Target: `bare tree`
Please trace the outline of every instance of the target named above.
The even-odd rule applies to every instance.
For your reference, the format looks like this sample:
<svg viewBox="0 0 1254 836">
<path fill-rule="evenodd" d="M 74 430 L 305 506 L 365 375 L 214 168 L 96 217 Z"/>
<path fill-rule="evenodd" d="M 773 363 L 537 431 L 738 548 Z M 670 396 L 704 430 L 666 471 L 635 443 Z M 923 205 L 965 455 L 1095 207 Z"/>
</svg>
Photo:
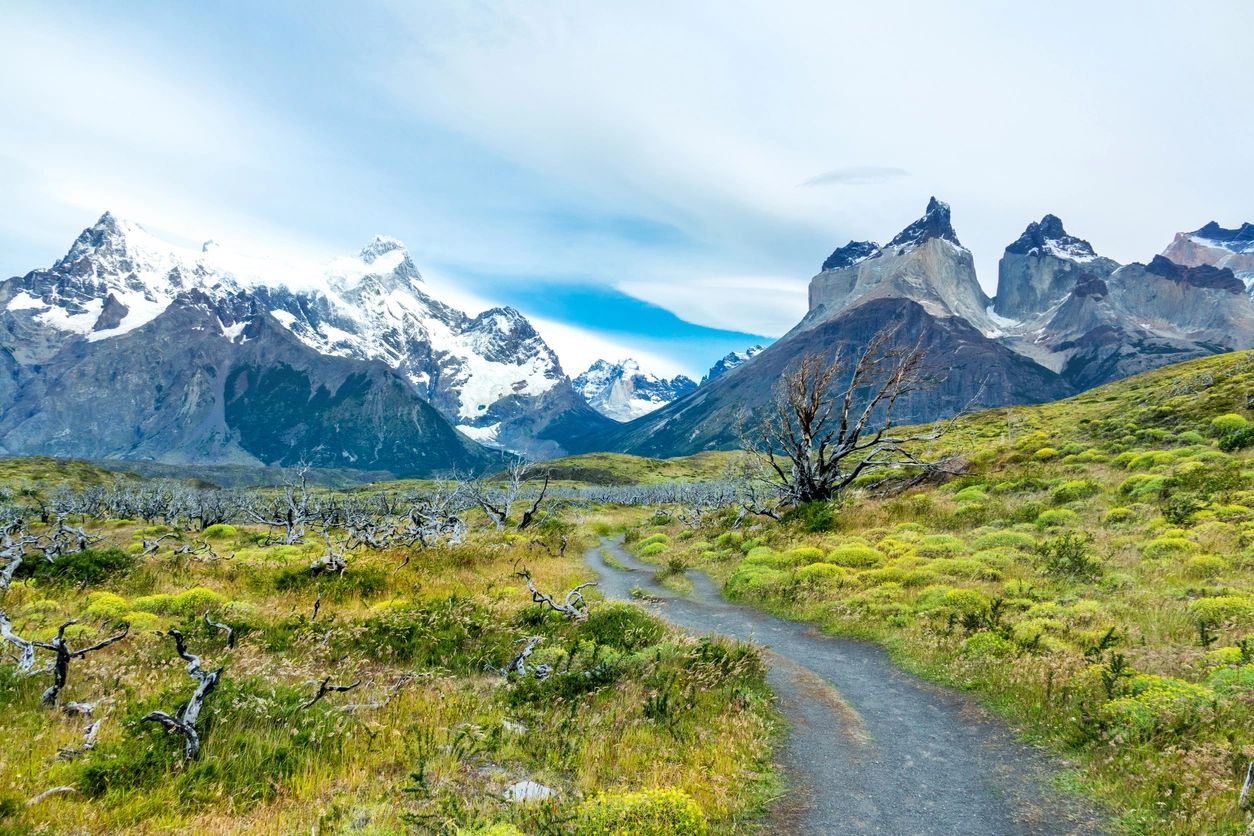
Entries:
<svg viewBox="0 0 1254 836">
<path fill-rule="evenodd" d="M 36 643 L 22 638 L 13 632 L 11 620 L 4 611 L 0 609 L 0 637 L 11 644 L 18 648 L 19 654 L 17 665 L 18 671 L 22 673 L 30 673 L 34 667 Z"/>
<path fill-rule="evenodd" d="M 196 727 L 205 700 L 215 689 L 223 669 L 219 668 L 212 671 L 204 671 L 200 657 L 192 655 L 187 651 L 182 633 L 172 628 L 168 633 L 175 641 L 177 654 L 188 663 L 187 672 L 197 683 L 197 687 L 188 702 L 173 716 L 161 711 L 154 711 L 141 718 L 143 722 L 158 722 L 171 732 L 176 732 L 184 737 L 186 759 L 195 759 L 199 754 L 201 746 L 200 733 Z"/>
<path fill-rule="evenodd" d="M 361 680 L 357 680 L 350 684 L 344 685 L 331 683 L 331 677 L 327 676 L 318 683 L 318 687 L 314 696 L 309 700 L 299 706 L 299 710 L 306 710 L 321 700 L 327 695 L 334 692 L 339 693 L 351 691 L 361 685 Z"/>
<path fill-rule="evenodd" d="M 481 478 L 468 483 L 467 489 L 469 496 L 494 523 L 497 531 L 503 531 L 508 523 L 514 502 L 518 500 L 523 491 L 524 484 L 531 470 L 531 465 L 527 460 L 515 457 L 508 462 L 505 472 L 505 484 L 503 488 L 495 488 Z M 531 524 L 548 487 L 549 478 L 547 474 L 540 495 L 524 515 L 524 520 L 519 526 L 519 530 Z"/>
<path fill-rule="evenodd" d="M 535 585 L 529 570 L 525 568 L 517 575 L 524 578 L 528 589 L 531 593 L 533 602 L 547 606 L 550 610 L 561 613 L 575 621 L 585 621 L 588 615 L 588 605 L 582 593 L 583 589 L 590 587 L 597 586 L 597 582 L 590 582 L 579 585 L 566 592 L 561 601 L 557 601 L 552 595 L 540 592 Z"/>
<path fill-rule="evenodd" d="M 777 384 L 775 397 L 752 436 L 746 438 L 746 448 L 757 454 L 780 492 L 783 502 L 790 505 L 833 499 L 868 469 L 890 467 L 929 468 L 909 447 L 912 443 L 939 438 L 939 431 L 911 434 L 894 433 L 895 421 L 894 410 L 901 399 L 925 385 L 924 353 L 920 345 L 896 345 L 897 329 L 889 327 L 876 334 L 852 364 L 839 356 L 832 360 L 813 354 L 804 356 Z"/>
<path fill-rule="evenodd" d="M 64 635 L 67 628 L 77 623 L 74 619 L 61 624 L 51 642 L 33 642 L 34 646 L 54 652 L 55 658 L 52 667 L 54 682 L 41 696 L 41 706 L 54 706 L 59 693 L 64 687 L 67 680 L 70 661 L 77 658 L 82 658 L 121 640 L 128 635 L 129 627 L 124 627 L 121 632 L 92 646 L 72 651 L 66 643 Z"/>
</svg>

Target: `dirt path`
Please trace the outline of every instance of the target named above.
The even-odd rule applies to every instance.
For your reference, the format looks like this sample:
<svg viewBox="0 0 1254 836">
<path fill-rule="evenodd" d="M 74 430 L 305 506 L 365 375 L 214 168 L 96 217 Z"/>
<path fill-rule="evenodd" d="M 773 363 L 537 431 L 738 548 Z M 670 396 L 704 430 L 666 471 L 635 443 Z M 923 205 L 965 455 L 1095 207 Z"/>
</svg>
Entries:
<svg viewBox="0 0 1254 836">
<path fill-rule="evenodd" d="M 661 600 L 645 604 L 667 620 L 695 634 L 718 633 L 764 645 L 771 665 L 768 680 L 792 729 L 779 759 L 790 780 L 790 795 L 771 809 L 769 832 L 787 834 L 1050 834 L 1102 833 L 1101 819 L 1087 803 L 1053 790 L 1048 779 L 1059 767 L 1038 750 L 1023 743 L 965 695 L 931 685 L 899 670 L 881 648 L 867 643 L 818 635 L 808 624 L 783 620 L 749 607 L 727 602 L 706 575 L 689 572 L 695 592 L 684 598 L 654 580 L 656 568 L 640 562 L 608 538 L 584 558 L 601 577 L 600 591 L 609 599 L 634 600 L 628 591 L 635 586 Z M 614 569 L 603 560 L 602 548 L 627 569 Z"/>
</svg>

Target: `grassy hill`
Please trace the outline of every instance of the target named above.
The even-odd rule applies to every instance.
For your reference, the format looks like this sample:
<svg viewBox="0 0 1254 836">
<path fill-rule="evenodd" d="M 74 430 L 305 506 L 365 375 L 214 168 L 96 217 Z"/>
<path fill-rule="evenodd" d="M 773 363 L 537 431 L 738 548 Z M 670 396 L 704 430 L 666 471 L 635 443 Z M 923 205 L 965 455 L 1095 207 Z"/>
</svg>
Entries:
<svg viewBox="0 0 1254 836">
<path fill-rule="evenodd" d="M 978 693 L 1037 739 L 1070 753 L 1083 765 L 1074 780 L 1113 806 L 1122 833 L 1246 833 L 1251 818 L 1237 808 L 1237 797 L 1254 751 L 1254 456 L 1254 354 L 1245 351 L 1169 367 L 1048 405 L 988 411 L 960 419 L 929 454 L 964 456 L 967 472 L 947 483 L 882 494 L 868 477 L 839 505 L 797 508 L 781 525 L 770 521 L 732 530 L 732 512 L 696 530 L 659 517 L 635 529 L 639 553 L 672 573 L 700 565 L 724 581 L 727 596 L 819 625 L 828 632 L 874 638 L 887 644 L 905 666 Z"/>
</svg>

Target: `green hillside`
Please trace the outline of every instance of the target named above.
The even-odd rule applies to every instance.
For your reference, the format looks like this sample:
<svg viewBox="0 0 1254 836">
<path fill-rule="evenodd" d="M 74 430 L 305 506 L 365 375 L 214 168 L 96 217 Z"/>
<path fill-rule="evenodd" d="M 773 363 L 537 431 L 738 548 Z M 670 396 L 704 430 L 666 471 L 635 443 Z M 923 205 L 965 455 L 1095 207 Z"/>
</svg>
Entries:
<svg viewBox="0 0 1254 836">
<path fill-rule="evenodd" d="M 1134 833 L 1245 833 L 1250 817 L 1237 809 L 1237 796 L 1254 752 L 1254 453 L 1254 354 L 1245 351 L 1169 367 L 1049 405 L 988 411 L 962 419 L 927 453 L 963 457 L 966 472 L 950 481 L 898 492 L 873 490 L 869 477 L 839 505 L 796 508 L 782 524 L 764 520 L 731 530 L 732 511 L 696 530 L 658 516 L 632 533 L 650 544 L 638 552 L 673 572 L 696 564 L 723 579 L 727 596 L 818 624 L 826 631 L 883 640 L 906 667 L 980 694 L 1035 738 L 1075 755 L 1084 766 L 1075 780 L 1112 805 L 1122 831 Z"/>
</svg>

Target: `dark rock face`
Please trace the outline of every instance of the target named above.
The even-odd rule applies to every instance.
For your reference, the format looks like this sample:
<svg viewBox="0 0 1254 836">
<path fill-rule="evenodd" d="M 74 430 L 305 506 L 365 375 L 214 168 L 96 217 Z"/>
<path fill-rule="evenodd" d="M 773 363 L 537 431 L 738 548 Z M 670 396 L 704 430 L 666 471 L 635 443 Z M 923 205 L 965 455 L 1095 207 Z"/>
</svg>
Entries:
<svg viewBox="0 0 1254 836">
<path fill-rule="evenodd" d="M 161 315 L 134 331 L 99 342 L 74 341 L 18 384 L 10 407 L 0 413 L 0 446 L 7 454 L 32 454 L 100 459 L 137 459 L 179 464 L 294 464 L 301 461 L 317 466 L 386 471 L 398 475 L 416 476 L 483 467 L 494 457 L 461 435 L 419 396 L 402 376 L 382 363 L 323 356 L 303 344 L 265 312 L 247 318 L 237 338 L 226 335 L 220 322 L 230 315 L 202 293 L 195 291 L 179 296 Z"/>
<path fill-rule="evenodd" d="M 890 241 L 886 249 L 916 246 L 930 239 L 940 239 L 961 246 L 951 222 L 951 211 L 948 204 L 938 201 L 933 195 L 928 203 L 923 217 L 909 225 Z"/>
<path fill-rule="evenodd" d="M 766 349 L 760 345 L 755 345 L 742 352 L 732 352 L 722 358 L 713 365 L 702 379 L 701 384 L 706 383 L 742 365 Z"/>
<path fill-rule="evenodd" d="M 1245 292 L 1245 286 L 1230 269 L 1204 265 L 1189 267 L 1177 264 L 1160 255 L 1154 257 L 1145 270 L 1152 274 L 1197 287 L 1215 289 L 1240 294 Z"/>
<path fill-rule="evenodd" d="M 885 326 L 896 326 L 899 342 L 910 345 L 920 344 L 927 353 L 936 385 L 911 395 L 898 405 L 897 416 L 900 423 L 928 421 L 972 407 L 1043 402 L 1072 394 L 1072 389 L 1057 375 L 988 338 L 959 318 L 933 316 L 911 299 L 887 298 L 868 301 L 812 328 L 796 329 L 755 357 L 753 361 L 723 375 L 652 414 L 627 425 L 606 439 L 609 449 L 654 456 L 684 455 L 711 449 L 732 449 L 740 443 L 740 431 L 751 429 L 755 419 L 772 398 L 776 381 L 807 353 L 857 355 Z"/>
<path fill-rule="evenodd" d="M 1250 248 L 1254 248 L 1254 224 L 1244 223 L 1237 229 L 1229 229 L 1222 227 L 1214 220 L 1188 235 L 1236 246 L 1229 246 L 1235 251 L 1241 251 Z"/>
<path fill-rule="evenodd" d="M 1021 237 L 1005 248 L 1007 253 L 1028 254 L 1046 247 L 1052 243 L 1070 251 L 1075 255 L 1096 256 L 1088 241 L 1068 235 L 1060 218 L 1048 213 L 1038 222 L 1029 223 Z"/>
<path fill-rule="evenodd" d="M 823 263 L 821 269 L 825 271 L 851 266 L 879 254 L 880 250 L 879 246 L 873 242 L 867 241 L 858 242 L 852 240 L 846 245 L 836 249 Z"/>
</svg>

